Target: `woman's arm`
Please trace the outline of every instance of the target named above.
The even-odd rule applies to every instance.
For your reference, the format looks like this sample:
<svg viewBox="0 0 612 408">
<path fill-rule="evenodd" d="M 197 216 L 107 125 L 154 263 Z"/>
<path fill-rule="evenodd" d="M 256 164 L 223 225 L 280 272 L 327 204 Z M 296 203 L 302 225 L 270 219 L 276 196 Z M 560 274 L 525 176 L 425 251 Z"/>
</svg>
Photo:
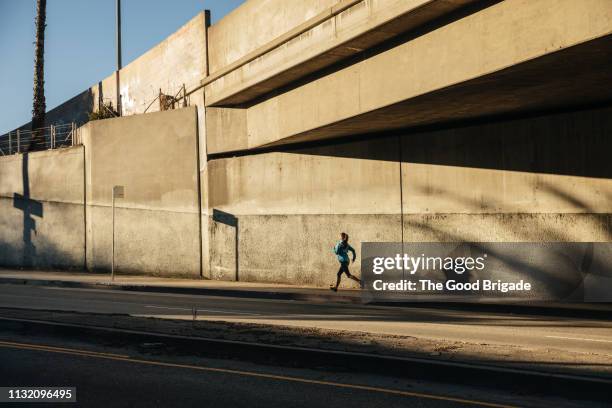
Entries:
<svg viewBox="0 0 612 408">
<path fill-rule="evenodd" d="M 351 251 L 353 255 L 352 263 L 353 262 L 355 262 L 356 258 L 356 252 L 352 246 L 348 245 L 348 251 Z"/>
</svg>

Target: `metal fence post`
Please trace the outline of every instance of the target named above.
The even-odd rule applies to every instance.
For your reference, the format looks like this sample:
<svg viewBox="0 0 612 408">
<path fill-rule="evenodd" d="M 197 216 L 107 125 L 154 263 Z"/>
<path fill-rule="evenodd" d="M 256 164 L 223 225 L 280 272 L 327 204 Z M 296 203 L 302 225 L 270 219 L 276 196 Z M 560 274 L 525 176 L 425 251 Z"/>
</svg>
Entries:
<svg viewBox="0 0 612 408">
<path fill-rule="evenodd" d="M 8 135 L 9 137 L 9 154 L 12 154 L 12 135 L 10 131 Z"/>
<path fill-rule="evenodd" d="M 115 187 L 113 187 L 112 192 L 112 249 L 111 272 L 111 281 L 114 281 L 115 275 L 115 191 L 116 191 Z"/>
<path fill-rule="evenodd" d="M 20 153 L 20 131 L 18 128 L 17 133 L 17 153 Z"/>
<path fill-rule="evenodd" d="M 55 129 L 54 125 L 50 125 L 50 141 L 51 149 L 55 149 Z"/>
</svg>

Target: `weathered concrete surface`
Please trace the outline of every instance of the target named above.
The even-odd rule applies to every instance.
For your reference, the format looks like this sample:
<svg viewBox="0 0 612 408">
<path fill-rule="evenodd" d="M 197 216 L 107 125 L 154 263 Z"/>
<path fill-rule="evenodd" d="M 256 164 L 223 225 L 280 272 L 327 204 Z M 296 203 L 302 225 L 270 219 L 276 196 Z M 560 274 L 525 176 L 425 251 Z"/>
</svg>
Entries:
<svg viewBox="0 0 612 408">
<path fill-rule="evenodd" d="M 206 117 L 206 135 L 211 135 L 207 137 L 207 150 L 208 154 L 239 150 L 243 149 L 248 143 L 246 115 L 246 109 L 231 109 L 211 107 L 205 107 Z"/>
<path fill-rule="evenodd" d="M 309 148 L 286 148 L 282 151 L 211 160 L 208 167 L 209 268 L 210 278 L 325 285 L 333 281 L 337 264 L 331 248 L 339 232 L 347 231 L 357 249 L 361 242 L 376 241 L 612 241 L 612 164 L 607 156 L 611 148 L 612 108 L 604 108 L 472 125 L 441 130 L 384 137 L 375 135 L 363 140 L 336 142 Z M 214 210 L 224 212 L 215 220 Z"/>
<path fill-rule="evenodd" d="M 206 80 L 206 99 L 209 106 L 223 106 L 243 104 L 312 73 L 372 47 L 401 33 L 407 32 L 468 5 L 476 3 L 475 0 L 386 0 L 363 1 L 340 1 L 328 9 L 321 12 L 240 58 L 212 73 L 212 78 Z M 232 24 L 240 26 L 252 26 L 249 13 L 237 11 Z M 214 42 L 210 46 L 213 56 L 217 57 L 218 44 Z M 242 16 L 243 21 L 238 22 L 238 16 Z M 248 2 L 241 7 L 249 8 Z"/>
<path fill-rule="evenodd" d="M 401 139 L 404 214 L 473 214 L 521 213 L 543 214 L 554 213 L 577 214 L 604 214 L 612 212 L 612 163 L 608 153 L 612 147 L 610 136 L 612 129 L 612 107 L 601 108 L 481 124 L 410 134 Z M 561 241 L 599 240 L 567 230 Z"/>
<path fill-rule="evenodd" d="M 612 241 L 612 163 L 607 156 L 612 146 L 609 135 L 612 130 L 612 107 L 566 113 L 430 132 L 416 133 L 402 139 L 402 159 L 403 201 L 405 237 L 413 241 L 500 241 L 504 242 L 521 241 Z"/>
<path fill-rule="evenodd" d="M 130 117 L 90 122 L 82 130 L 86 156 L 87 214 L 87 262 L 89 270 L 109 270 L 111 258 L 111 193 L 113 185 L 125 185 L 125 198 L 116 200 L 116 268 L 119 272 L 142 273 L 157 275 L 181 275 L 194 277 L 200 275 L 200 244 L 197 165 L 197 127 L 196 108 L 190 108 Z"/>
<path fill-rule="evenodd" d="M 397 140 L 389 139 L 301 149 L 283 153 L 274 153 L 208 161 L 208 194 L 209 218 L 208 237 L 210 256 L 208 270 L 212 279 L 233 279 L 304 284 L 326 285 L 338 266 L 331 249 L 342 230 L 354 236 L 351 241 L 358 249 L 361 241 L 401 241 L 400 207 L 400 170 Z M 236 276 L 236 242 L 238 247 L 238 273 Z M 221 211 L 230 217 L 218 216 L 213 211 Z M 232 224 L 231 217 L 236 219 Z"/>
<path fill-rule="evenodd" d="M 120 83 L 122 99 L 122 111 L 124 115 L 130 115 L 142 113 L 148 108 L 148 112 L 154 112 L 159 110 L 159 102 L 154 100 L 158 97 L 160 89 L 164 94 L 176 96 L 184 83 L 188 92 L 199 85 L 200 79 L 206 75 L 206 33 L 204 12 L 201 12 L 174 33 L 141 56 L 124 67 L 120 72 Z M 97 108 L 97 103 L 101 93 L 105 101 L 110 100 L 116 106 L 116 82 L 114 73 L 91 88 Z"/>
<path fill-rule="evenodd" d="M 612 3 L 606 0 L 544 0 L 535 2 L 522 0 L 507 0 L 425 33 L 349 66 L 264 101 L 247 109 L 247 142 L 245 149 L 280 143 L 320 139 L 501 113 L 549 108 L 609 99 L 609 93 L 600 84 L 611 79 L 606 56 L 612 48 Z M 209 134 L 209 139 L 223 135 Z"/>
<path fill-rule="evenodd" d="M 84 235 L 85 221 L 84 214 L 83 147 L 74 147 L 65 149 L 0 157 L 0 264 L 6 266 L 67 269 L 74 268 L 83 268 L 85 259 Z"/>
<path fill-rule="evenodd" d="M 249 0 L 209 28 L 209 50 L 210 72 L 214 72 L 235 61 L 257 48 L 262 46 L 321 12 L 335 5 L 339 0 L 313 0 L 294 2 L 288 2 L 284 0 Z"/>
</svg>

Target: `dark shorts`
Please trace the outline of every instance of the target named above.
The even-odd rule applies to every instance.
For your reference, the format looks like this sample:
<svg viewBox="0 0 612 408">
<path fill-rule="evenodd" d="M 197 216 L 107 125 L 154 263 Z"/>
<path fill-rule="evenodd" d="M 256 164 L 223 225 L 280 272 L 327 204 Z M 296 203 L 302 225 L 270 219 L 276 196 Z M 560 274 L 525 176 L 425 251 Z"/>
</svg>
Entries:
<svg viewBox="0 0 612 408">
<path fill-rule="evenodd" d="M 344 273 L 348 276 L 350 276 L 350 273 L 348 268 L 349 264 L 349 262 L 340 262 L 340 267 L 338 273 L 338 275 L 342 275 L 340 274 Z"/>
</svg>

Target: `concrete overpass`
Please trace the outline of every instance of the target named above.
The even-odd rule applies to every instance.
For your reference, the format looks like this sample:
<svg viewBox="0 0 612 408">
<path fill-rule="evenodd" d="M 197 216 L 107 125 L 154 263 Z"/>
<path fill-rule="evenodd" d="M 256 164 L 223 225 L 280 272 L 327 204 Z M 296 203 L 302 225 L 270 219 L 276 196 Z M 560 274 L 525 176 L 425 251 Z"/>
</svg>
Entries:
<svg viewBox="0 0 612 408">
<path fill-rule="evenodd" d="M 308 21 L 285 38 L 271 42 L 224 67 L 205 79 L 207 107 L 225 107 L 209 110 L 208 153 L 218 153 L 300 141 L 306 141 L 509 113 L 535 111 L 608 100 L 611 94 L 600 85 L 610 80 L 609 59 L 611 42 L 610 5 L 606 0 L 584 2 L 548 0 L 534 2 L 521 0 L 491 1 L 387 1 L 342 2 Z"/>
<path fill-rule="evenodd" d="M 277 27 L 277 19 L 300 13 L 284 2 L 265 2 L 272 14 L 260 19 L 255 17 L 263 2 L 250 1 L 208 31 L 212 73 L 205 79 L 207 168 L 202 175 L 210 231 L 205 242 L 211 277 L 325 284 L 333 270 L 329 247 L 337 232 L 345 230 L 359 241 L 519 241 L 610 240 L 611 165 L 602 152 L 608 150 L 609 110 L 610 91 L 601 85 L 611 81 L 609 67 L 612 26 L 612 4 L 607 1 L 379 1 L 328 2 L 282 36 L 263 38 L 268 25 Z M 238 218 L 240 227 L 220 225 L 211 218 L 213 210 L 221 210 Z M 230 34 L 230 25 L 242 19 L 251 30 Z M 227 44 L 240 44 L 239 52 L 228 52 Z M 238 251 L 225 243 L 238 241 Z"/>
</svg>

